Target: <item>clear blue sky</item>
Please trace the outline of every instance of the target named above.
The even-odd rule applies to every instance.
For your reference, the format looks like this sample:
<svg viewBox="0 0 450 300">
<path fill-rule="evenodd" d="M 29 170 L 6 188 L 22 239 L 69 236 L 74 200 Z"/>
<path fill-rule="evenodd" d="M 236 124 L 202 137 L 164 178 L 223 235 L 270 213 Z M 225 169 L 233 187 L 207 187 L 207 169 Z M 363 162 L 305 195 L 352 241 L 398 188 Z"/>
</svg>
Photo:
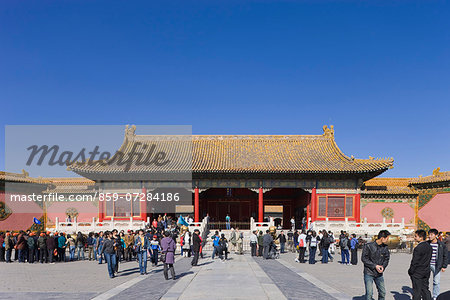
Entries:
<svg viewBox="0 0 450 300">
<path fill-rule="evenodd" d="M 392 156 L 395 160 L 395 168 L 386 172 L 385 176 L 414 176 L 431 174 L 433 168 L 450 169 L 450 3 L 439 1 L 112 1 L 0 1 L 0 77 L 1 125 L 12 124 L 192 124 L 194 134 L 321 134 L 324 123 L 335 125 L 337 143 L 346 154 L 361 158 Z M 0 135 L 0 169 L 4 168 L 4 131 Z"/>
</svg>

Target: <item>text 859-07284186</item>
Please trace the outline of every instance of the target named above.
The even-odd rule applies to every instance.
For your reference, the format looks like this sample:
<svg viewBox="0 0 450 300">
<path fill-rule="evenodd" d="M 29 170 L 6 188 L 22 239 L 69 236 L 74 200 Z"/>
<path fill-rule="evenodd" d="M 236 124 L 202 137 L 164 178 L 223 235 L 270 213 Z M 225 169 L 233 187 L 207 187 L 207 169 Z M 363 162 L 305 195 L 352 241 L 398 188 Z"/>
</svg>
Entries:
<svg viewBox="0 0 450 300">
<path fill-rule="evenodd" d="M 99 193 L 99 198 L 98 196 L 99 201 L 117 201 L 120 199 L 124 199 L 127 201 L 141 201 L 172 202 L 170 201 L 178 202 L 180 199 L 180 195 L 178 192 L 174 193 L 168 193 L 162 192 L 160 193 L 123 193 L 125 194 L 119 193 Z"/>
</svg>

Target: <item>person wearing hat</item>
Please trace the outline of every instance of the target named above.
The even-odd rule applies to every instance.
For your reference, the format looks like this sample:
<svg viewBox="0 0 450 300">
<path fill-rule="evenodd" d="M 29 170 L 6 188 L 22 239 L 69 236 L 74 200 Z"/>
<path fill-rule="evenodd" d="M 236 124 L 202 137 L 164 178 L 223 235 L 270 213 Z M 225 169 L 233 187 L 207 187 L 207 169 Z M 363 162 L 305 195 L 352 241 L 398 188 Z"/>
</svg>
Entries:
<svg viewBox="0 0 450 300">
<path fill-rule="evenodd" d="M 158 255 L 160 248 L 158 237 L 157 235 L 153 235 L 153 238 L 150 243 L 151 251 L 151 256 L 152 266 L 154 266 L 156 267 L 158 263 Z"/>
<path fill-rule="evenodd" d="M 49 233 L 49 235 L 47 238 L 46 242 L 48 258 L 50 264 L 54 264 L 54 256 L 56 245 L 54 235 L 53 233 Z"/>
<path fill-rule="evenodd" d="M 40 263 L 42 264 L 45 260 L 45 263 L 47 263 L 47 251 L 46 238 L 47 240 L 45 233 L 40 233 L 40 235 L 37 241 L 37 245 L 39 252 Z"/>
<path fill-rule="evenodd" d="M 19 263 L 25 263 L 25 260 L 27 248 L 27 242 L 25 239 L 25 234 L 22 230 L 17 237 L 17 240 L 16 247 L 18 251 L 18 255 Z"/>
<path fill-rule="evenodd" d="M 35 233 L 33 232 L 31 232 L 27 240 L 28 254 L 28 261 L 30 264 L 34 263 L 35 253 L 35 241 L 34 237 Z M 38 259 L 39 258 L 35 259 L 38 260 Z"/>
<path fill-rule="evenodd" d="M 6 263 L 11 263 L 11 255 L 13 247 L 13 242 L 11 236 L 11 234 L 8 230 L 5 235 L 5 241 L 4 239 L 5 247 L 5 259 Z"/>
</svg>

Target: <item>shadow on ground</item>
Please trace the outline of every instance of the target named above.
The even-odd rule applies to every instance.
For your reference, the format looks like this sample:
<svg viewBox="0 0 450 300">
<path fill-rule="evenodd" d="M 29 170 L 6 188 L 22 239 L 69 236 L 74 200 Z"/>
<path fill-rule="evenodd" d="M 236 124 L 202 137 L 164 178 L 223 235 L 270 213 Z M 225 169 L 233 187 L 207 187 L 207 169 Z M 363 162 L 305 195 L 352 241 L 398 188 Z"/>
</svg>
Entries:
<svg viewBox="0 0 450 300">
<path fill-rule="evenodd" d="M 412 298 L 412 290 L 411 288 L 407 286 L 403 286 L 402 288 L 402 292 L 392 291 L 390 291 L 390 292 L 395 300 L 411 300 Z M 364 295 L 362 296 L 353 297 L 352 300 L 364 300 L 366 299 Z M 378 297 L 377 296 L 377 291 L 375 287 L 374 292 L 374 298 Z M 442 298 L 442 300 L 446 300 L 450 299 L 450 297 L 448 298 Z"/>
</svg>

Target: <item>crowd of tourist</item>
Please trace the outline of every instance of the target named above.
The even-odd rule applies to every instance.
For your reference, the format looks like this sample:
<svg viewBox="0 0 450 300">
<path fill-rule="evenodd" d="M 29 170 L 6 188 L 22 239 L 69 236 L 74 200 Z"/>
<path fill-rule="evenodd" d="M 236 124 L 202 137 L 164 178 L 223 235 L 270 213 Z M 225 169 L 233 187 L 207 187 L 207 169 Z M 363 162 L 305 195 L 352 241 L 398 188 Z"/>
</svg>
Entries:
<svg viewBox="0 0 450 300">
<path fill-rule="evenodd" d="M 168 280 L 168 271 L 170 270 L 173 279 L 175 279 L 174 262 L 174 253 L 179 232 L 179 228 L 170 217 L 160 216 L 147 228 L 136 231 L 130 230 L 126 231 L 114 229 L 110 231 L 91 232 L 86 235 L 79 232 L 75 234 L 67 234 L 63 232 L 32 232 L 31 230 L 15 232 L 0 232 L 0 261 L 11 263 L 15 261 L 22 263 L 48 263 L 77 261 L 84 260 L 95 261 L 101 264 L 105 261 L 108 266 L 109 277 L 114 278 L 119 271 L 119 263 L 126 261 L 138 261 L 141 275 L 147 274 L 147 262 L 149 258 L 155 268 L 160 260 L 164 265 L 164 275 Z"/>
<path fill-rule="evenodd" d="M 149 228 L 132 231 L 116 230 L 84 234 L 66 234 L 62 232 L 33 232 L 29 230 L 17 232 L 0 232 L 0 261 L 8 263 L 15 261 L 22 263 L 50 263 L 83 260 L 95 261 L 101 264 L 106 261 L 109 277 L 114 278 L 119 271 L 119 263 L 127 261 L 138 261 L 140 275 L 147 275 L 147 264 L 149 260 L 154 268 L 161 262 L 164 267 L 163 276 L 169 280 L 169 271 L 172 279 L 176 279 L 174 265 L 178 240 L 182 257 L 192 257 L 191 266 L 198 266 L 199 257 L 203 257 L 203 248 L 207 241 L 203 240 L 198 228 L 191 232 L 186 226 L 180 233 L 180 227 L 172 220 L 160 216 L 152 222 Z M 276 241 L 279 245 L 280 253 L 291 251 L 299 254 L 295 262 L 316 264 L 316 254 L 321 257 L 320 262 L 325 264 L 332 260 L 339 247 L 341 258 L 340 263 L 344 265 L 358 265 L 358 249 L 362 248 L 361 260 L 364 265 L 364 280 L 367 300 L 372 298 L 374 282 L 377 287 L 380 299 L 384 299 L 385 291 L 383 275 L 389 263 L 390 255 L 388 248 L 389 231 L 381 230 L 374 242 L 368 242 L 344 231 L 336 238 L 331 231 L 322 230 L 318 232 L 302 230 L 289 230 L 286 235 L 282 229 L 279 233 L 257 230 L 252 232 L 249 239 L 251 256 L 260 256 L 267 259 L 279 257 Z M 427 234 L 424 230 L 415 231 L 415 240 L 418 244 L 414 249 L 412 260 L 408 273 L 412 281 L 414 299 L 436 299 L 439 294 L 440 273 L 445 272 L 450 256 L 450 232 L 446 237 L 435 229 L 430 229 Z M 228 254 L 232 252 L 238 255 L 243 255 L 244 233 L 238 229 L 232 228 L 228 238 L 221 231 L 216 231 L 210 239 L 212 246 L 212 259 L 217 257 L 223 261 L 228 260 Z M 428 288 L 429 275 L 433 274 L 433 289 L 431 294 Z"/>
</svg>

